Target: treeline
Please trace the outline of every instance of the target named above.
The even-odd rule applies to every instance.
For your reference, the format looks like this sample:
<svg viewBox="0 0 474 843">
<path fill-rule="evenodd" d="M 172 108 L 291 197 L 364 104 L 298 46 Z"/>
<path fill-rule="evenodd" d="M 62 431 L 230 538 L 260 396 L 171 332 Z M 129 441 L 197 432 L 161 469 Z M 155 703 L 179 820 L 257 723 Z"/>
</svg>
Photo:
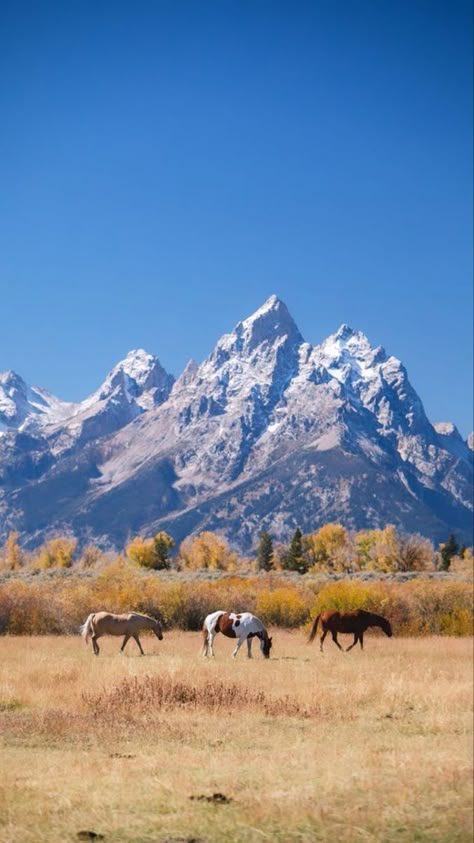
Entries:
<svg viewBox="0 0 474 843">
<path fill-rule="evenodd" d="M 76 567 L 80 569 L 100 569 L 108 566 L 116 558 L 129 561 L 142 568 L 153 570 L 201 570 L 255 572 L 295 571 L 301 574 L 310 573 L 350 573 L 365 571 L 390 573 L 434 570 L 468 572 L 472 571 L 473 561 L 472 549 L 459 544 L 451 533 L 436 549 L 431 541 L 417 534 L 400 534 L 392 524 L 383 528 L 351 532 L 339 523 L 328 523 L 312 533 L 304 534 L 297 528 L 288 545 L 276 543 L 267 531 L 260 534 L 257 552 L 252 558 L 243 557 L 232 551 L 224 538 L 210 531 L 205 531 L 186 539 L 177 548 L 171 535 L 162 531 L 151 537 L 136 537 L 126 546 L 124 555 L 106 554 L 94 545 L 88 545 L 79 551 L 77 541 L 72 537 L 59 536 L 48 541 L 36 551 L 28 552 L 21 547 L 18 534 L 12 531 L 0 551 L 0 570 L 7 571 L 31 570 L 36 571 Z"/>
<path fill-rule="evenodd" d="M 383 580 L 368 582 L 345 579 L 329 582 L 323 578 L 300 577 L 291 580 L 278 573 L 256 573 L 236 576 L 230 575 L 213 580 L 181 577 L 167 579 L 153 571 L 148 571 L 126 560 L 119 560 L 88 576 L 47 577 L 43 576 L 7 577 L 0 586 L 0 633 L 17 635 L 56 634 L 77 634 L 79 626 L 92 611 L 106 610 L 116 612 L 133 610 L 160 617 L 165 627 L 199 631 L 207 614 L 218 609 L 253 612 L 267 624 L 292 629 L 306 626 L 319 611 L 331 608 L 346 610 L 361 608 L 380 613 L 389 618 L 397 636 L 444 635 L 472 635 L 472 583 L 462 581 L 417 579 L 405 582 Z"/>
</svg>

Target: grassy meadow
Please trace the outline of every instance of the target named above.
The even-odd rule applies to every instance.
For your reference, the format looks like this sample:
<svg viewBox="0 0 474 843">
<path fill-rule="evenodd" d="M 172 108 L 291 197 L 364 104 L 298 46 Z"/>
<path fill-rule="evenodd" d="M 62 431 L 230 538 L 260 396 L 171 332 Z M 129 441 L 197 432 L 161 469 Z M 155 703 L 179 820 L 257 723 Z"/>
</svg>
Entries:
<svg viewBox="0 0 474 843">
<path fill-rule="evenodd" d="M 94 657 L 78 636 L 1 636 L 0 649 L 0 843 L 55 843 L 93 838 L 79 832 L 93 832 L 111 843 L 257 842 L 370 841 L 472 841 L 472 638 L 442 637 L 396 638 L 367 634 L 365 652 L 340 653 L 328 638 L 322 655 L 316 643 L 307 647 L 302 631 L 275 629 L 272 659 L 263 661 L 256 646 L 254 660 L 247 660 L 243 648 L 235 662 L 230 658 L 233 642 L 217 636 L 215 660 L 199 657 L 200 634 L 168 630 L 162 643 L 143 635 L 144 657 L 140 657 L 132 640 L 120 656 L 120 639 L 102 638 L 100 657 Z"/>
</svg>

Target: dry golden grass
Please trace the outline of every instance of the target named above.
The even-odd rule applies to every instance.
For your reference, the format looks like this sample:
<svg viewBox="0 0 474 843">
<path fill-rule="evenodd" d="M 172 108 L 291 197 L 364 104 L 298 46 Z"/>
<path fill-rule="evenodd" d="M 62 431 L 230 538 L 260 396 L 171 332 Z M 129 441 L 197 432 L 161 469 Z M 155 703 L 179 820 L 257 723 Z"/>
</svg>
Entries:
<svg viewBox="0 0 474 843">
<path fill-rule="evenodd" d="M 143 637 L 146 657 L 140 658 L 131 641 L 124 656 L 119 654 L 120 639 L 101 639 L 101 654 L 97 659 L 78 637 L 0 638 L 0 843 L 56 843 L 75 840 L 82 829 L 102 834 L 107 843 L 160 843 L 164 841 L 279 841 L 285 843 L 320 841 L 471 841 L 472 835 L 472 640 L 444 638 L 396 639 L 368 635 L 365 652 L 340 653 L 328 639 L 322 656 L 316 645 L 306 646 L 302 633 L 275 631 L 274 657 L 264 661 L 255 646 L 255 660 L 248 662 L 242 650 L 235 662 L 230 657 L 233 642 L 217 637 L 215 660 L 199 658 L 200 634 L 169 632 L 163 642 Z M 232 801 L 206 801 L 213 793 L 220 793 Z"/>
</svg>

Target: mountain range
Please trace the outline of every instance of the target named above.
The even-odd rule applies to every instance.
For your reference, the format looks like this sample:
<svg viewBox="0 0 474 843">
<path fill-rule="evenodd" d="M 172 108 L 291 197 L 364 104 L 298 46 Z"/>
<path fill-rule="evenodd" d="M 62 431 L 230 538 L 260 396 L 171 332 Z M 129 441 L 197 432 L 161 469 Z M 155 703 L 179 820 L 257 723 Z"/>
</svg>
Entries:
<svg viewBox="0 0 474 843">
<path fill-rule="evenodd" d="M 81 403 L 64 402 L 43 389 L 28 386 L 18 374 L 10 371 L 0 375 L 0 541 L 15 529 L 26 547 L 33 547 L 56 534 L 75 534 L 81 543 L 94 542 L 105 548 L 122 548 L 131 537 L 168 530 L 177 542 L 201 530 L 219 531 L 237 549 L 250 553 L 264 528 L 278 540 L 288 540 L 297 525 L 306 533 L 329 521 L 339 521 L 349 529 L 376 528 L 392 522 L 402 531 L 422 533 L 438 543 L 451 532 L 467 543 L 473 543 L 473 436 L 466 443 L 451 422 L 431 424 L 401 362 L 379 346 L 373 348 L 364 334 L 344 324 L 317 347 L 304 340 L 284 303 L 273 295 L 255 313 L 220 338 L 210 356 L 199 365 L 191 360 L 176 380 L 162 368 L 158 358 L 142 350 L 132 351 L 109 373 L 101 387 Z"/>
</svg>

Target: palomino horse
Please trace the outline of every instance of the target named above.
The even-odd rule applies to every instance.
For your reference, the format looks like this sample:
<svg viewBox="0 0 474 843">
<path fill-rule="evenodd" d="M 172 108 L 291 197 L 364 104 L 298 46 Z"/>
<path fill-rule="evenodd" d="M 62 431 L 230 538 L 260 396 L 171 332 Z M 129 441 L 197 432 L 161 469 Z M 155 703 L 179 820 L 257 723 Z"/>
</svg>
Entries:
<svg viewBox="0 0 474 843">
<path fill-rule="evenodd" d="M 159 640 L 163 640 L 162 628 L 159 621 L 148 616 L 136 613 L 115 614 L 102 611 L 90 614 L 85 622 L 80 628 L 81 634 L 87 644 L 89 636 L 92 640 L 94 654 L 98 655 L 100 651 L 96 640 L 106 634 L 125 637 L 120 647 L 122 653 L 129 639 L 133 637 L 139 647 L 141 655 L 145 655 L 139 639 L 139 632 L 148 629 L 152 630 Z"/>
<path fill-rule="evenodd" d="M 390 622 L 381 616 L 360 609 L 344 613 L 336 610 L 329 610 L 318 615 L 314 620 L 309 637 L 308 642 L 312 642 L 316 635 L 319 620 L 321 619 L 322 630 L 323 630 L 320 640 L 320 650 L 323 651 L 323 642 L 328 632 L 331 632 L 332 638 L 334 642 L 341 651 L 343 649 L 340 645 L 337 639 L 337 633 L 349 633 L 354 635 L 354 641 L 345 651 L 351 650 L 359 640 L 361 649 L 363 649 L 363 633 L 370 627 L 380 627 L 388 637 L 392 637 L 392 631 Z"/>
<path fill-rule="evenodd" d="M 253 637 L 258 637 L 260 641 L 260 648 L 264 658 L 269 658 L 272 645 L 272 638 L 268 634 L 263 624 L 259 619 L 249 612 L 239 613 L 227 613 L 223 611 L 216 611 L 205 618 L 202 631 L 203 639 L 202 656 L 214 656 L 213 643 L 216 634 L 220 632 L 227 637 L 239 639 L 232 655 L 235 658 L 243 642 L 247 641 L 248 658 L 252 657 L 251 649 Z"/>
</svg>

